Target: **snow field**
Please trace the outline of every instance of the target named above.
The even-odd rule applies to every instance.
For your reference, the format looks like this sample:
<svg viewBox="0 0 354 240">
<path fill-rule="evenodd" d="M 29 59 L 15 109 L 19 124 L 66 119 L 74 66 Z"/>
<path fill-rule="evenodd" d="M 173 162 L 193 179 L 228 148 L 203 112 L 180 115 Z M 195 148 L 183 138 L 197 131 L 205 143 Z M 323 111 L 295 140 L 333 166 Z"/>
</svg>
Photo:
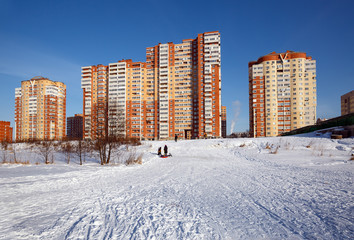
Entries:
<svg viewBox="0 0 354 240">
<path fill-rule="evenodd" d="M 137 153 L 144 153 L 142 165 L 127 166 L 123 165 L 99 166 L 98 161 L 93 158 L 89 159 L 83 166 L 79 166 L 75 160 L 69 165 L 65 164 L 64 156 L 58 155 L 54 165 L 16 165 L 6 164 L 0 165 L 0 239 L 263 239 L 352 239 L 354 235 L 353 161 L 349 160 L 354 147 L 354 139 L 335 140 L 309 137 L 284 137 L 280 138 L 246 139 L 225 139 L 205 140 L 144 142 L 142 146 L 137 147 Z M 173 157 L 165 159 L 159 158 L 156 154 L 158 147 L 167 144 Z"/>
</svg>

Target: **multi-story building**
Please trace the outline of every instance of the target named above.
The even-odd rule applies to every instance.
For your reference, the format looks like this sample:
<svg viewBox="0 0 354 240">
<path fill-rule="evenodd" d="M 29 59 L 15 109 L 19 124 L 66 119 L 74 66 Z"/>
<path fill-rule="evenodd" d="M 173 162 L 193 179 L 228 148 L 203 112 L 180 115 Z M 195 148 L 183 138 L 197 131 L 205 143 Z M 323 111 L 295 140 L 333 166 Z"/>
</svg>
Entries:
<svg viewBox="0 0 354 240">
<path fill-rule="evenodd" d="M 352 91 L 345 94 L 341 96 L 341 115 L 345 115 L 350 113 L 354 113 L 354 90 L 352 90 Z"/>
<path fill-rule="evenodd" d="M 250 135 L 255 137 L 276 136 L 288 131 L 316 123 L 316 95 L 316 61 L 302 52 L 288 51 L 284 53 L 277 53 L 273 52 L 267 55 L 260 57 L 257 61 L 249 62 L 249 103 Z"/>
<path fill-rule="evenodd" d="M 83 115 L 81 114 L 75 114 L 75 116 L 67 118 L 67 138 L 70 139 L 82 139 L 83 137 Z"/>
<path fill-rule="evenodd" d="M 208 33 L 198 34 L 197 38 L 184 40 L 179 44 L 170 43 L 160 44 L 146 49 L 148 73 L 152 73 L 157 84 L 157 90 L 159 115 L 157 120 L 159 124 L 159 130 L 157 137 L 160 139 L 172 138 L 176 134 L 181 137 L 188 138 L 215 137 L 221 137 L 221 72 L 220 68 L 221 64 L 220 37 L 219 32 L 206 32 Z"/>
<path fill-rule="evenodd" d="M 130 60 L 123 60 L 109 64 L 108 105 L 109 123 L 108 125 L 109 131 L 113 131 L 113 133 L 120 133 L 128 137 L 133 138 L 155 139 L 155 134 L 157 131 L 157 123 L 155 123 L 154 118 L 156 111 L 155 91 L 153 81 L 147 79 L 147 71 L 145 62 L 134 62 Z"/>
<path fill-rule="evenodd" d="M 227 134 L 226 116 L 226 106 L 222 106 L 221 109 L 221 121 L 222 137 L 225 138 L 226 138 Z"/>
<path fill-rule="evenodd" d="M 10 122 L 8 121 L 0 121 L 0 142 L 6 141 L 7 142 L 12 142 L 12 139 L 13 129 L 14 128 L 10 127 Z"/>
<path fill-rule="evenodd" d="M 16 140 L 41 139 L 59 140 L 65 137 L 66 126 L 66 87 L 64 83 L 60 82 L 56 82 L 40 76 L 21 82 L 21 87 L 15 89 L 15 120 Z"/>
<path fill-rule="evenodd" d="M 108 66 L 103 65 L 99 64 L 100 65 L 94 66 L 82 67 L 82 75 L 81 86 L 83 90 L 83 108 L 84 128 L 83 137 L 86 139 L 93 139 L 99 135 L 103 134 L 107 128 L 106 129 L 107 107 L 107 99 L 108 83 L 107 85 L 108 77 Z"/>
<path fill-rule="evenodd" d="M 82 68 L 82 86 L 84 93 L 84 123 L 85 133 L 92 129 L 92 120 L 96 114 L 93 110 L 95 92 L 97 91 L 93 76 L 94 69 L 102 68 L 102 74 L 106 76 L 105 81 L 101 81 L 105 88 L 106 99 L 107 107 L 107 131 L 120 132 L 129 137 L 148 139 L 172 139 L 176 135 L 182 138 L 221 137 L 221 71 L 220 36 L 219 32 L 200 33 L 196 39 L 187 39 L 178 44 L 171 43 L 161 44 L 146 49 L 146 62 L 134 62 L 130 60 L 123 60 L 111 64 L 107 67 L 102 65 L 85 67 Z M 91 138 L 90 134 L 85 134 L 85 138 Z"/>
</svg>

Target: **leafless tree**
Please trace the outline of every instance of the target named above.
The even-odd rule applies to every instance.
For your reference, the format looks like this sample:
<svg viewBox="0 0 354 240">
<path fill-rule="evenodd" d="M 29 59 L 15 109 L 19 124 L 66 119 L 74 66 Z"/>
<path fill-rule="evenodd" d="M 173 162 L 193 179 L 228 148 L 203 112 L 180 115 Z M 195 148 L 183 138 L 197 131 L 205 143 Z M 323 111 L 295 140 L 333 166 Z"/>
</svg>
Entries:
<svg viewBox="0 0 354 240">
<path fill-rule="evenodd" d="M 8 144 L 10 144 L 6 141 L 2 141 L 0 145 L 1 147 L 2 152 L 1 155 L 1 159 L 3 163 L 6 163 L 8 160 Z"/>
<path fill-rule="evenodd" d="M 73 152 L 73 146 L 71 142 L 69 141 L 65 141 L 64 143 L 63 141 L 61 146 L 63 153 L 64 151 L 66 161 L 69 165 L 71 157 L 71 156 Z"/>
<path fill-rule="evenodd" d="M 39 155 L 42 156 L 43 160 L 44 160 L 45 164 L 54 163 L 54 162 L 55 142 L 51 140 L 43 140 L 36 144 L 38 152 Z"/>
<path fill-rule="evenodd" d="M 84 147 L 83 140 L 79 139 L 81 140 L 78 140 L 75 148 L 75 152 L 77 156 L 78 156 L 80 161 L 80 165 L 84 164 L 83 163 L 83 160 L 82 162 L 83 155 L 85 151 Z"/>
<path fill-rule="evenodd" d="M 16 144 L 12 144 L 13 159 L 16 164 L 18 161 L 17 151 L 17 147 Z"/>
<path fill-rule="evenodd" d="M 124 118 L 122 118 L 122 112 L 118 109 L 117 105 L 111 102 L 109 106 L 107 101 L 104 103 L 100 103 L 95 106 L 95 111 L 97 116 L 94 122 L 93 143 L 93 148 L 98 154 L 100 158 L 100 164 L 102 165 L 109 164 L 113 153 L 116 148 L 123 143 L 124 135 L 124 128 L 125 124 Z"/>
</svg>

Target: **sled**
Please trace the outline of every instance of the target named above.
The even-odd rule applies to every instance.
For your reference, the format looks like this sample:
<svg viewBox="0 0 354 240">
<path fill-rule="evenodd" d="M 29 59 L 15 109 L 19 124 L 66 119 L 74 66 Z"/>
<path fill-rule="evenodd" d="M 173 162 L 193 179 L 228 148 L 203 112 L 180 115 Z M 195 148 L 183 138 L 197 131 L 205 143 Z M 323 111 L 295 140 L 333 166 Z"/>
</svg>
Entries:
<svg viewBox="0 0 354 240">
<path fill-rule="evenodd" d="M 167 154 L 169 155 L 160 155 L 161 158 L 165 158 L 172 157 L 172 154 Z"/>
</svg>

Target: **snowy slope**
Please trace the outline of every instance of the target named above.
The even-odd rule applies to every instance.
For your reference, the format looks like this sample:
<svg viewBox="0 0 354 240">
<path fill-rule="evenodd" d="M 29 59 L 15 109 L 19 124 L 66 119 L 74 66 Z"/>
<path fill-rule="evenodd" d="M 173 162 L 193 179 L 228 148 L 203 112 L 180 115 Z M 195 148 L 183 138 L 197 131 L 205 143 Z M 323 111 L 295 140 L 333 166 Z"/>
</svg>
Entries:
<svg viewBox="0 0 354 240">
<path fill-rule="evenodd" d="M 127 166 L 123 165 L 99 166 L 97 160 L 91 159 L 81 167 L 74 161 L 68 166 L 62 156 L 58 154 L 55 164 L 49 165 L 0 165 L 0 239 L 263 239 L 354 239 L 354 198 L 353 191 L 354 161 L 349 160 L 354 147 L 354 139 L 337 140 L 309 137 L 284 137 L 282 138 L 195 140 L 188 141 L 144 142 L 136 151 L 144 153 L 142 165 Z M 173 158 L 162 159 L 156 155 L 157 147 L 168 145 Z M 32 152 L 31 158 L 37 158 Z"/>
</svg>

